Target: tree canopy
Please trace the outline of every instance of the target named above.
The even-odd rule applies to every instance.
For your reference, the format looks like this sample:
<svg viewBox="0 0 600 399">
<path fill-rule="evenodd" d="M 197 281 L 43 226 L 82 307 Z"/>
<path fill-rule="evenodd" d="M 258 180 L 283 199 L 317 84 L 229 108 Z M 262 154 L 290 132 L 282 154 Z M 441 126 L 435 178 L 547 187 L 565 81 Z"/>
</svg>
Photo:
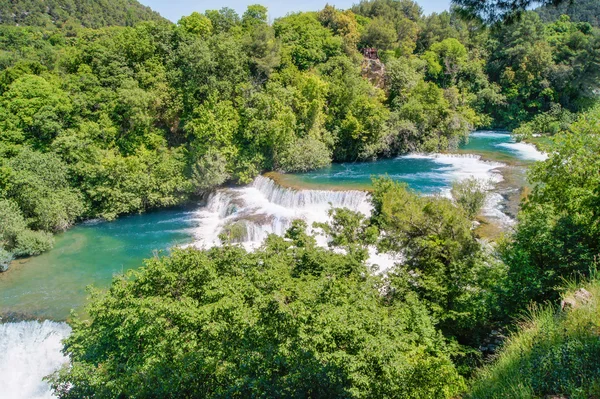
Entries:
<svg viewBox="0 0 600 399">
<path fill-rule="evenodd" d="M 167 22 L 159 14 L 135 0 L 78 0 L 6 0 L 0 2 L 0 23 L 11 25 L 42 26 L 69 26 L 78 25 L 93 28 L 98 28 L 108 26 L 132 26 L 139 22 L 146 21 Z"/>
</svg>

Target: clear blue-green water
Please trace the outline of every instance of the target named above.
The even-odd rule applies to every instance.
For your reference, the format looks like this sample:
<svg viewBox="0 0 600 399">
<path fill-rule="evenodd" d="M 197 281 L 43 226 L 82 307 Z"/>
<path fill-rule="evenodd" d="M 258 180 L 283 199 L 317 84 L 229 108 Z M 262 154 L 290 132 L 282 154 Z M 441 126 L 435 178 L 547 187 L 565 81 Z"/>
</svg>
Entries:
<svg viewBox="0 0 600 399">
<path fill-rule="evenodd" d="M 175 245 L 189 243 L 192 239 L 191 229 L 193 224 L 189 209 L 175 209 L 125 217 L 113 222 L 89 223 L 77 226 L 65 233 L 57 235 L 54 249 L 39 256 L 15 262 L 8 272 L 0 274 L 0 313 L 21 313 L 25 316 L 63 320 L 68 317 L 71 309 L 80 309 L 87 295 L 86 287 L 91 284 L 100 287 L 107 287 L 114 276 L 142 265 L 142 260 L 152 256 L 155 250 L 166 250 Z"/>
<path fill-rule="evenodd" d="M 192 243 L 194 239 L 194 229 L 212 229 L 214 225 L 202 225 L 193 215 L 198 206 L 193 208 L 167 210 L 121 218 L 113 222 L 90 223 L 78 226 L 56 237 L 55 249 L 40 256 L 15 262 L 9 271 L 0 275 L 0 314 L 13 313 L 62 321 L 68 317 L 71 309 L 81 310 L 87 296 L 86 287 L 91 284 L 99 288 L 108 287 L 114 276 L 142 265 L 144 259 L 152 256 L 154 251 L 167 250 L 176 245 Z M 527 162 L 539 156 L 529 147 L 513 143 L 508 134 L 493 132 L 480 132 L 473 135 L 469 143 L 461 147 L 462 155 L 452 154 L 429 156 L 414 155 L 369 163 L 341 164 L 325 169 L 304 174 L 283 176 L 282 180 L 291 179 L 293 183 L 307 187 L 330 188 L 364 188 L 369 185 L 372 176 L 387 175 L 397 180 L 406 182 L 413 188 L 422 192 L 434 192 L 448 188 L 454 179 L 473 175 L 482 178 L 495 178 L 499 176 L 497 169 L 502 166 L 497 161 Z M 484 161 L 478 157 L 464 156 L 464 153 L 477 153 L 495 161 Z"/>
<path fill-rule="evenodd" d="M 481 179 L 496 178 L 493 172 L 506 163 L 525 165 L 544 157 L 533 146 L 522 143 L 515 143 L 510 134 L 505 132 L 484 131 L 471 134 L 469 142 L 460 146 L 459 150 L 451 154 L 423 155 L 410 155 L 373 162 L 364 162 L 335 164 L 325 169 L 299 174 L 280 175 L 276 177 L 281 183 L 291 186 L 311 188 L 369 188 L 372 177 L 388 176 L 395 180 L 407 183 L 411 188 L 424 193 L 432 193 L 449 188 L 453 180 L 468 176 L 474 176 Z"/>
</svg>

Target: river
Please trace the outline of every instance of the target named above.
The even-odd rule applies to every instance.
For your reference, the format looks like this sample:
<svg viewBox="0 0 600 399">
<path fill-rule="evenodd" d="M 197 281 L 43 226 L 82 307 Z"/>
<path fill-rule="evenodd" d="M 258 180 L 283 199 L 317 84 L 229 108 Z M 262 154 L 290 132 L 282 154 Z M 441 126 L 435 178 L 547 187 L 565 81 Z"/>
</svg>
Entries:
<svg viewBox="0 0 600 399">
<path fill-rule="evenodd" d="M 86 285 L 107 288 L 114 276 L 142 265 L 144 259 L 176 246 L 192 246 L 204 248 L 220 244 L 220 234 L 226 232 L 236 241 L 249 248 L 256 247 L 269 233 L 282 234 L 294 219 L 303 218 L 309 223 L 326 220 L 329 207 L 345 207 L 368 214 L 370 207 L 367 191 L 372 176 L 384 175 L 408 183 L 411 188 L 424 194 L 447 193 L 453 181 L 473 176 L 490 182 L 491 190 L 483 215 L 499 225 L 508 226 L 512 220 L 506 209 L 508 193 L 517 193 L 523 182 L 524 170 L 531 162 L 545 158 L 533 146 L 514 142 L 508 134 L 500 132 L 475 132 L 469 142 L 452 154 L 415 154 L 369 163 L 337 164 L 325 169 L 302 174 L 261 176 L 248 186 L 217 189 L 201 203 L 186 207 L 124 217 L 112 222 L 87 222 L 57 236 L 55 248 L 40 256 L 14 262 L 9 271 L 0 275 L 0 315 L 13 319 L 46 321 L 16 321 L 0 324 L 0 386 L 9 399 L 51 398 L 49 387 L 40 379 L 65 361 L 59 351 L 61 339 L 68 335 L 69 329 L 65 322 L 72 308 L 81 312 L 86 300 Z M 371 262 L 383 272 L 395 261 L 372 250 Z"/>
</svg>

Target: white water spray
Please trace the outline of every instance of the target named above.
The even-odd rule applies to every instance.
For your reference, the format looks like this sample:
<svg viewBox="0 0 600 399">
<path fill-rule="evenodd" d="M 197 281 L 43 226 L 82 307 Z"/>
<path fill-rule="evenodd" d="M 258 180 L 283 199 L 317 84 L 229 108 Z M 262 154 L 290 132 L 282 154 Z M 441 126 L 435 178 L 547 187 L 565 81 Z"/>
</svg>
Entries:
<svg viewBox="0 0 600 399">
<path fill-rule="evenodd" d="M 220 245 L 219 235 L 235 224 L 241 231 L 241 235 L 237 240 L 249 246 L 259 245 L 269 234 L 283 235 L 290 226 L 293 220 L 300 219 L 305 220 L 310 227 L 313 222 L 323 222 L 328 220 L 328 210 L 332 208 L 347 208 L 369 216 L 371 209 L 367 193 L 359 191 L 294 190 L 277 185 L 273 180 L 259 176 L 252 185 L 239 188 L 219 189 L 209 197 L 206 207 L 197 211 L 194 216 L 199 225 L 195 232 L 196 241 L 194 245 L 200 248 L 204 248 Z"/>
<path fill-rule="evenodd" d="M 29 321 L 25 322 L 0 324 L 0 397 L 8 399 L 46 399 L 53 398 L 49 385 L 42 379 L 47 375 L 51 374 L 68 360 L 61 353 L 62 346 L 61 340 L 67 337 L 71 330 L 67 324 L 48 321 L 40 322 Z"/>
</svg>

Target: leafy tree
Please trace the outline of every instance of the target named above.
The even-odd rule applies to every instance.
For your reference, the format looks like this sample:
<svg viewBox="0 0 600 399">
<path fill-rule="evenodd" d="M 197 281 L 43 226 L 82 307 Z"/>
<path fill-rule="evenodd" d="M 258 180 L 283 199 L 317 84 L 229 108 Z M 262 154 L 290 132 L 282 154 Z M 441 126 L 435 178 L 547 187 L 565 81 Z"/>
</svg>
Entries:
<svg viewBox="0 0 600 399">
<path fill-rule="evenodd" d="M 138 22 L 147 21 L 167 22 L 158 13 L 134 0 L 113 0 L 109 2 L 97 0 L 80 1 L 68 0 L 15 0 L 17 1 L 1 2 L 0 7 L 1 23 L 6 24 L 17 25 L 50 26 L 55 25 L 59 26 L 70 23 L 74 23 L 91 28 L 98 28 L 106 26 L 132 26 Z"/>
<path fill-rule="evenodd" d="M 214 31 L 216 33 L 228 32 L 235 27 L 240 25 L 241 21 L 239 16 L 236 11 L 232 9 L 224 6 L 221 10 L 207 10 L 204 15 L 210 20 Z"/>
<path fill-rule="evenodd" d="M 242 248 L 227 246 L 208 251 L 176 250 L 170 257 L 150 259 L 141 270 L 116 280 L 107 294 L 96 293 L 90 309 L 91 321 L 76 320 L 73 324 L 73 332 L 66 342 L 66 351 L 73 359 L 72 365 L 55 375 L 53 384 L 59 397 L 66 398 L 93 395 L 100 397 L 128 396 L 145 397 L 213 397 L 246 396 L 285 397 L 295 396 L 346 397 L 400 396 L 410 398 L 450 398 L 462 390 L 465 385 L 448 358 L 444 341 L 433 327 L 424 308 L 414 296 L 408 295 L 402 302 L 392 306 L 379 294 L 380 279 L 368 276 L 364 264 L 350 255 L 341 255 L 316 247 L 313 238 L 304 234 L 305 224 L 296 221 L 285 239 L 273 236 L 256 253 L 247 253 Z M 127 364 L 128 373 L 122 373 L 122 364 Z"/>
<path fill-rule="evenodd" d="M 464 15 L 470 17 L 477 17 L 489 23 L 493 23 L 505 20 L 511 21 L 521 16 L 525 11 L 533 6 L 540 5 L 547 5 L 556 6 L 567 1 L 563 0 L 475 0 L 452 0 L 453 4 L 458 7 L 459 11 Z"/>
<path fill-rule="evenodd" d="M 557 300 L 563 279 L 588 275 L 600 248 L 599 220 L 598 215 L 599 205 L 598 176 L 597 171 L 600 164 L 599 153 L 600 111 L 596 109 L 583 115 L 567 132 L 557 135 L 549 159 L 534 166 L 530 174 L 530 180 L 536 184 L 534 191 L 528 199 L 519 215 L 519 223 L 513 237 L 502 248 L 501 254 L 509 269 L 508 281 L 505 295 L 507 314 L 518 312 L 531 301 Z"/>
<path fill-rule="evenodd" d="M 10 263 L 14 260 L 13 255 L 9 252 L 2 248 L 0 248 L 0 272 L 4 272 L 8 270 Z"/>
<path fill-rule="evenodd" d="M 245 48 L 246 48 L 250 62 L 253 75 L 262 82 L 270 77 L 273 72 L 281 64 L 281 43 L 275 36 L 273 28 L 267 25 L 261 25 L 253 30 L 247 41 Z"/>
<path fill-rule="evenodd" d="M 68 125 L 70 114 L 72 110 L 71 101 L 63 91 L 42 77 L 31 75 L 25 75 L 12 83 L 7 91 L 2 94 L 2 110 L 0 114 L 0 122 L 7 138 L 11 141 L 17 143 L 27 142 L 35 146 L 43 147 L 47 145 Z"/>
<path fill-rule="evenodd" d="M 50 249 L 54 243 L 51 235 L 45 232 L 33 231 L 27 228 L 27 224 L 18 206 L 18 204 L 10 200 L 0 200 L 0 219 L 4 220 L 0 228 L 0 271 L 6 271 L 10 263 L 15 256 L 24 256 L 37 255 Z"/>
<path fill-rule="evenodd" d="M 397 34 L 393 24 L 390 22 L 380 17 L 377 17 L 372 20 L 366 28 L 361 38 L 361 43 L 366 47 L 373 47 L 382 50 L 389 50 L 393 48 L 397 45 Z"/>
<path fill-rule="evenodd" d="M 8 161 L 7 165 L 10 171 L 10 176 L 4 188 L 6 197 L 13 200 L 18 204 L 30 227 L 48 231 L 63 231 L 69 227 L 84 213 L 85 209 L 80 192 L 70 187 L 67 167 L 55 154 L 44 154 L 28 149 L 24 149 L 15 157 Z"/>
<path fill-rule="evenodd" d="M 465 180 L 453 183 L 451 193 L 454 200 L 462 207 L 466 214 L 470 219 L 474 219 L 478 214 L 482 208 L 484 206 L 487 194 L 486 195 L 487 188 L 485 182 L 479 180 L 475 178 L 470 178 Z"/>
<path fill-rule="evenodd" d="M 456 84 L 456 80 L 458 75 L 465 66 L 468 60 L 467 55 L 467 49 L 456 39 L 451 38 L 435 43 L 431 46 L 429 51 L 424 54 L 424 58 L 428 63 L 428 73 L 433 79 L 438 81 L 442 87 L 447 87 Z"/>
<path fill-rule="evenodd" d="M 559 19 L 563 15 L 567 15 L 575 22 L 586 22 L 595 27 L 600 27 L 600 4 L 593 0 L 579 0 L 577 1 L 565 1 L 557 6 L 544 6 L 540 7 L 535 10 L 545 22 L 553 22 Z"/>
<path fill-rule="evenodd" d="M 245 29 L 254 28 L 254 27 L 267 24 L 268 12 L 267 8 L 263 6 L 258 4 L 249 5 L 246 10 L 242 17 L 242 24 Z"/>
<path fill-rule="evenodd" d="M 423 300 L 445 334 L 455 337 L 463 344 L 476 344 L 477 334 L 482 333 L 496 302 L 496 298 L 492 290 L 498 277 L 502 275 L 502 270 L 493 264 L 489 264 L 471 228 L 471 222 L 461 207 L 456 207 L 449 199 L 432 197 L 421 197 L 407 190 L 405 186 L 390 179 L 374 180 L 373 207 L 373 222 L 382 233 L 378 246 L 380 251 L 400 253 L 404 259 L 389 272 L 392 298 L 401 298 L 409 292 L 414 292 Z"/>
<path fill-rule="evenodd" d="M 196 35 L 200 37 L 206 37 L 211 35 L 213 28 L 211 20 L 207 17 L 197 12 L 193 12 L 191 15 L 181 18 L 178 23 L 185 31 L 191 34 Z"/>
<path fill-rule="evenodd" d="M 351 56 L 355 55 L 360 38 L 360 27 L 355 15 L 351 10 L 341 11 L 328 4 L 323 10 L 319 12 L 319 20 L 324 26 L 329 28 L 337 35 L 341 36 L 344 41 L 344 48 L 347 55 Z"/>
</svg>

